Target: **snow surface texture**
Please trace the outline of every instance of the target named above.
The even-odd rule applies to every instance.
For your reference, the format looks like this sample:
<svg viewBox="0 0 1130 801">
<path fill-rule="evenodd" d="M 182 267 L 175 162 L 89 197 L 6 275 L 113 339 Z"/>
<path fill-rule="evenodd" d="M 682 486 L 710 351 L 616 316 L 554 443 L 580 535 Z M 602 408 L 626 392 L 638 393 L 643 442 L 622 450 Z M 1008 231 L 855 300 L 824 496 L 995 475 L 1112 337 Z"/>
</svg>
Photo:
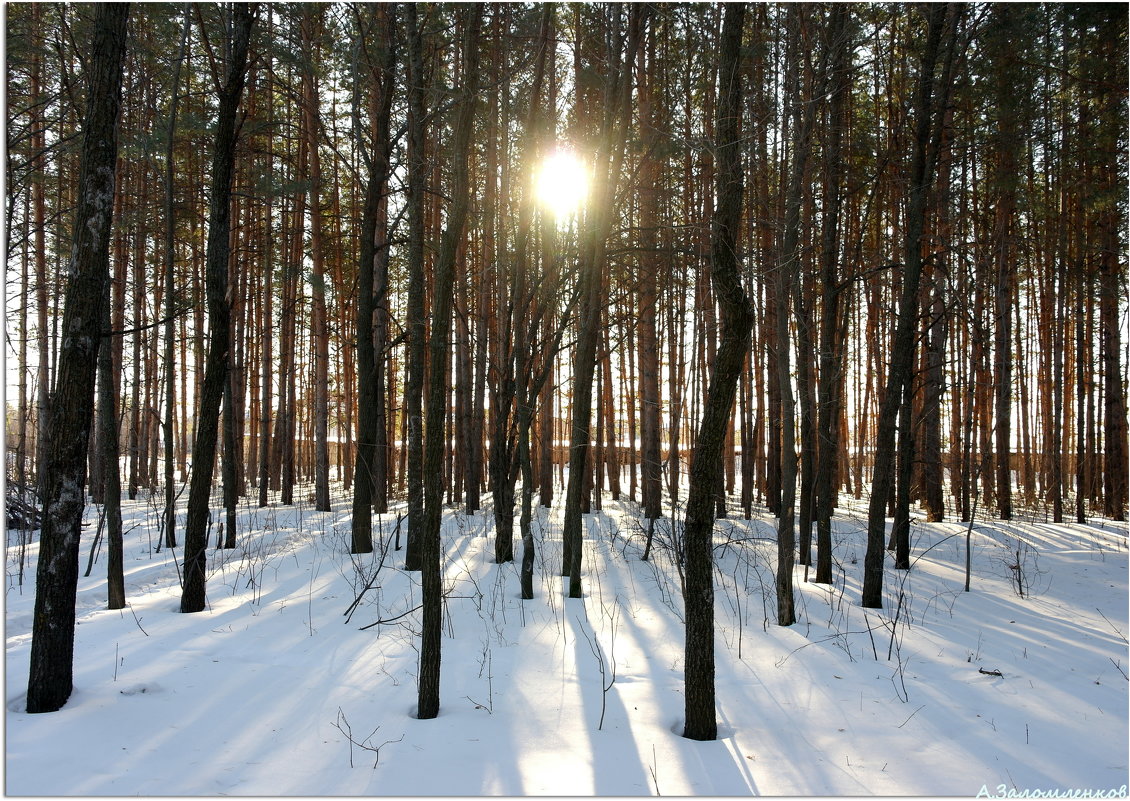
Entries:
<svg viewBox="0 0 1130 801">
<path fill-rule="evenodd" d="M 21 590 L 16 580 L 18 532 L 8 532 L 6 603 L 6 792 L 19 795 L 789 795 L 939 795 L 1119 788 L 1128 782 L 1127 530 L 1125 526 L 979 523 L 974 527 L 972 593 L 964 593 L 965 525 L 914 523 L 913 568 L 908 574 L 888 569 L 883 611 L 858 607 L 865 533 L 864 512 L 843 508 L 835 526 L 835 585 L 808 584 L 797 567 L 798 624 L 782 629 L 772 621 L 775 538 L 772 519 L 720 521 L 716 530 L 718 741 L 697 743 L 682 738 L 682 598 L 667 523 L 660 521 L 654 558 L 644 563 L 637 506 L 606 501 L 604 511 L 586 518 L 585 599 L 569 600 L 559 575 L 561 512 L 542 510 L 534 526 L 538 551 L 534 601 L 520 601 L 516 565 L 494 565 L 491 515 L 445 514 L 445 609 L 440 716 L 427 722 L 415 719 L 419 584 L 391 546 L 396 514 L 379 521 L 387 553 L 350 557 L 348 502 L 323 515 L 302 507 L 243 508 L 237 549 L 209 551 L 208 610 L 179 614 L 178 549 L 158 551 L 159 499 L 125 503 L 127 610 L 106 612 L 105 552 L 79 588 L 74 695 L 57 714 L 25 714 L 36 546 Z M 97 510 L 87 508 L 87 533 L 96 530 Z M 344 614 L 370 583 L 350 618 Z M 92 537 L 85 536 L 83 570 Z"/>
</svg>

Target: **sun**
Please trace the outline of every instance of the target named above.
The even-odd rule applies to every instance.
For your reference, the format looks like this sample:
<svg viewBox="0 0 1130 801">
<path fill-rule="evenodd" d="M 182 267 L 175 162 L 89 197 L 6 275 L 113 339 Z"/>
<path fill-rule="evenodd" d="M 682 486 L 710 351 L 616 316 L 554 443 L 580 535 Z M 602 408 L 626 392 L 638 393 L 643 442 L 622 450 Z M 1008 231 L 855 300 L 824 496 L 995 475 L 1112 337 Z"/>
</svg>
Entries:
<svg viewBox="0 0 1130 801">
<path fill-rule="evenodd" d="M 535 175 L 535 190 L 539 203 L 559 220 L 567 218 L 581 208 L 588 196 L 589 188 L 588 169 L 583 160 L 575 153 L 569 150 L 558 149 L 548 155 L 540 164 Z"/>
</svg>

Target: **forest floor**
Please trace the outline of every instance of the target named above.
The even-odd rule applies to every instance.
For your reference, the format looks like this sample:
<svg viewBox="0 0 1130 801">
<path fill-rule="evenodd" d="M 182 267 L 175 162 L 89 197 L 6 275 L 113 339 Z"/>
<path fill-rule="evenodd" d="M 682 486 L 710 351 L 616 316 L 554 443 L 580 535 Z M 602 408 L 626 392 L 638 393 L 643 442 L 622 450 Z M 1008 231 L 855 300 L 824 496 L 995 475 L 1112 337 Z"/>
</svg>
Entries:
<svg viewBox="0 0 1130 801">
<path fill-rule="evenodd" d="M 20 587 L 17 532 L 8 532 L 5 608 L 6 793 L 17 795 L 871 795 L 982 795 L 1124 788 L 1128 780 L 1128 602 L 1126 525 L 977 522 L 972 531 L 972 592 L 965 593 L 966 526 L 915 522 L 911 572 L 888 570 L 883 611 L 859 607 L 866 513 L 845 506 L 835 524 L 835 584 L 817 586 L 796 569 L 797 624 L 785 629 L 774 624 L 775 535 L 772 518 L 722 521 L 716 531 L 716 634 L 719 740 L 699 743 L 682 738 L 682 598 L 667 525 L 657 528 L 654 557 L 645 563 L 636 505 L 606 501 L 603 511 L 586 518 L 585 598 L 571 600 L 559 575 L 561 512 L 542 510 L 536 523 L 535 599 L 521 601 L 516 564 L 494 564 L 491 514 L 445 514 L 445 606 L 440 717 L 415 720 L 419 581 L 393 547 L 396 514 L 382 518 L 383 546 L 364 558 L 348 555 L 350 506 L 344 499 L 328 514 L 301 507 L 243 508 L 236 549 L 209 551 L 208 610 L 179 614 L 178 549 L 157 551 L 160 500 L 124 502 L 127 610 L 106 611 L 105 550 L 78 589 L 74 694 L 61 712 L 25 714 L 36 551 L 33 543 Z M 88 507 L 81 559 L 85 569 L 98 509 Z"/>
</svg>

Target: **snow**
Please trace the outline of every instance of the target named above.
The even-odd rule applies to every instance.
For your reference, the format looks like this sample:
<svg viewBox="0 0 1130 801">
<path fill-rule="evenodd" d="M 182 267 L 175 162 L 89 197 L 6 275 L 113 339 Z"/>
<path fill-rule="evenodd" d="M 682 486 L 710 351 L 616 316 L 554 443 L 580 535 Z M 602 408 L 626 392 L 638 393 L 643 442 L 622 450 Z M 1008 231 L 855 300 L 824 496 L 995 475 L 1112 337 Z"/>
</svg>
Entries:
<svg viewBox="0 0 1130 801">
<path fill-rule="evenodd" d="M 585 599 L 567 599 L 567 581 L 559 577 L 561 511 L 539 510 L 534 600 L 521 601 L 516 564 L 494 565 L 491 515 L 445 512 L 445 609 L 440 716 L 427 722 L 415 719 L 419 576 L 402 572 L 403 552 L 389 550 L 374 582 L 348 620 L 345 613 L 380 565 L 382 555 L 349 556 L 350 504 L 342 498 L 328 514 L 301 507 L 242 508 L 237 549 L 209 551 L 208 609 L 198 614 L 179 614 L 178 550 L 156 552 L 160 500 L 125 501 L 127 610 L 106 611 L 105 552 L 78 588 L 74 694 L 61 712 L 37 715 L 25 713 L 36 545 L 23 589 L 16 584 L 17 532 L 9 532 L 6 595 L 6 792 L 18 795 L 777 795 L 997 795 L 1003 791 L 1118 790 L 1128 782 L 1127 530 L 1123 524 L 978 523 L 974 528 L 972 593 L 964 593 L 965 525 L 914 523 L 911 572 L 887 571 L 884 610 L 859 608 L 866 512 L 845 506 L 835 528 L 836 583 L 829 588 L 807 582 L 797 566 L 797 625 L 775 626 L 773 520 L 721 520 L 716 530 L 716 639 L 719 740 L 699 743 L 682 738 L 682 604 L 677 570 L 662 542 L 647 563 L 635 504 L 604 501 L 604 511 L 586 518 Z M 380 519 L 385 543 L 391 543 L 396 514 Z M 95 529 L 97 509 L 87 508 L 88 532 Z M 1015 565 L 1028 587 L 1018 596 Z"/>
</svg>

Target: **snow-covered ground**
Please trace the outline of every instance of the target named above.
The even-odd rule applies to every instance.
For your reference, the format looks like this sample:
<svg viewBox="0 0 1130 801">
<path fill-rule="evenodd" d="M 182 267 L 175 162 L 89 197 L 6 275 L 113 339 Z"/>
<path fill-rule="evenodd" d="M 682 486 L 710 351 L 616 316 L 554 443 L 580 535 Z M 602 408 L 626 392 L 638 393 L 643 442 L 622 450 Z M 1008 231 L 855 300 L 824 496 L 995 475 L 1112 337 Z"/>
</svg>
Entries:
<svg viewBox="0 0 1130 801">
<path fill-rule="evenodd" d="M 808 584 L 797 567 L 798 624 L 784 629 L 773 623 L 774 532 L 771 519 L 721 521 L 716 532 L 718 741 L 697 743 L 681 738 L 683 642 L 678 572 L 663 541 L 645 563 L 635 506 L 610 502 L 587 520 L 584 599 L 569 600 L 559 575 L 561 510 L 540 510 L 535 600 L 521 601 L 516 566 L 494 564 L 491 515 L 444 515 L 446 605 L 440 717 L 415 720 L 419 581 L 391 546 L 396 514 L 382 518 L 386 552 L 358 558 L 348 555 L 350 504 L 342 499 L 325 515 L 302 507 L 245 508 L 236 550 L 211 550 L 207 612 L 179 614 L 178 549 L 157 551 L 157 501 L 125 502 L 127 610 L 105 611 L 105 552 L 79 587 L 74 694 L 61 712 L 25 714 L 36 547 L 31 545 L 26 583 L 18 587 L 16 532 L 8 532 L 6 595 L 6 792 L 19 795 L 789 795 L 992 795 L 1026 791 L 1117 790 L 1128 782 L 1127 531 L 1125 525 L 977 524 L 972 537 L 972 593 L 963 592 L 966 536 L 961 523 L 914 524 L 912 571 L 888 570 L 884 611 L 859 608 L 864 532 L 863 515 L 845 507 L 835 527 L 835 585 Z M 88 509 L 89 533 L 96 529 L 97 509 Z"/>
</svg>

